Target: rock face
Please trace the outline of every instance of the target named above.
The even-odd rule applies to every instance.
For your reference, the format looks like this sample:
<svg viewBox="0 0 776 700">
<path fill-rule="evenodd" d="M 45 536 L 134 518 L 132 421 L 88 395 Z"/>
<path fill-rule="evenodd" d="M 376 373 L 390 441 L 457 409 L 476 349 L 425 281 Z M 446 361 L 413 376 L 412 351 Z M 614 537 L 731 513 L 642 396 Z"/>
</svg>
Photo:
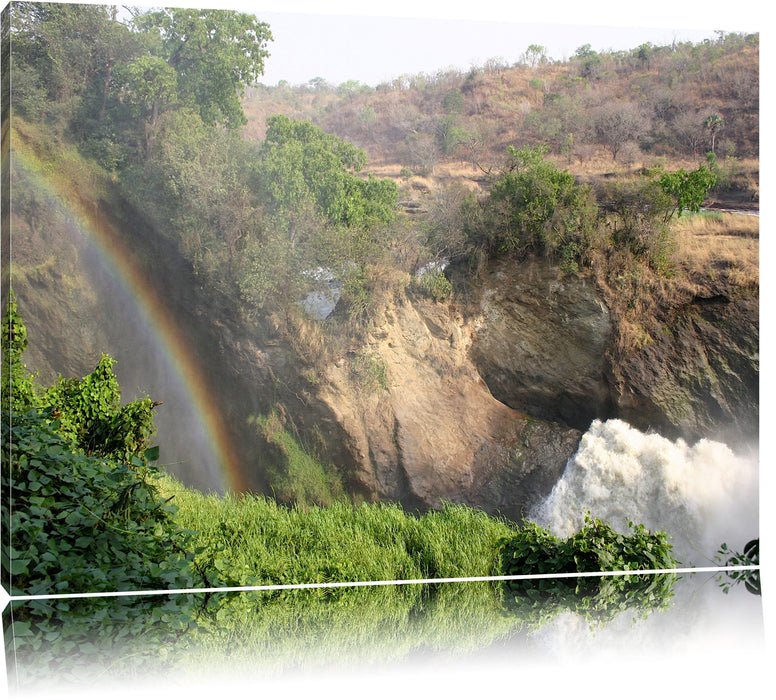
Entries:
<svg viewBox="0 0 776 700">
<path fill-rule="evenodd" d="M 660 320 L 662 327 L 643 348 L 623 360 L 617 367 L 619 389 L 616 393 L 616 405 L 619 416 L 637 426 L 648 425 L 669 436 L 680 436 L 692 441 L 705 437 L 724 442 L 735 449 L 747 449 L 757 444 L 759 433 L 759 305 L 756 297 L 732 298 L 724 294 L 712 294 L 699 296 L 682 308 L 667 312 Z"/>
<path fill-rule="evenodd" d="M 557 267 L 543 260 L 530 260 L 523 263 L 499 262 L 485 273 L 479 286 L 477 302 L 468 310 L 476 330 L 471 347 L 472 359 L 495 397 L 507 404 L 539 418 L 561 422 L 585 431 L 593 420 L 611 414 L 610 387 L 606 377 L 606 354 L 612 334 L 612 324 L 608 310 L 589 279 L 561 275 Z"/>
<path fill-rule="evenodd" d="M 692 442 L 704 437 L 722 441 L 735 448 L 750 448 L 757 441 L 759 414 L 759 308 L 757 292 L 735 291 L 716 281 L 700 287 L 695 297 L 675 306 L 658 306 L 648 321 L 650 332 L 645 343 L 626 352 L 614 351 L 617 320 L 608 312 L 604 299 L 589 279 L 563 276 L 555 265 L 531 259 L 519 263 L 495 262 L 474 286 L 466 313 L 473 330 L 471 358 L 495 397 L 509 406 L 539 418 L 585 430 L 595 418 L 621 418 L 643 430 L 654 429 L 671 438 L 681 437 Z"/>
<path fill-rule="evenodd" d="M 368 338 L 365 350 L 385 369 L 385 387 L 360 388 L 347 359 L 327 368 L 325 385 L 319 394 L 351 437 L 358 477 L 363 486 L 381 499 L 394 500 L 419 509 L 438 507 L 445 501 L 461 502 L 517 519 L 538 499 L 547 495 L 579 443 L 579 431 L 533 419 L 495 399 L 470 359 L 473 331 L 453 307 L 447 307 L 401 293 L 388 305 L 378 331 Z"/>
</svg>

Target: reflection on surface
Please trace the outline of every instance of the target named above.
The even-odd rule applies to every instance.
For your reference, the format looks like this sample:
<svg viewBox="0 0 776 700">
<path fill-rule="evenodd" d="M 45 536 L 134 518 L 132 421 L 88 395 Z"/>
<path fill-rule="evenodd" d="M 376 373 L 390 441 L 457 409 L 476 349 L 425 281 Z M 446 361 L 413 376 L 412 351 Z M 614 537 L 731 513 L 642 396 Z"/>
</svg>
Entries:
<svg viewBox="0 0 776 700">
<path fill-rule="evenodd" d="M 565 661 L 633 651 L 673 655 L 708 647 L 756 652 L 764 645 L 761 599 L 737 584 L 723 591 L 721 574 L 700 573 L 677 576 L 671 574 L 597 579 L 564 579 L 555 585 L 511 586 L 488 581 L 431 585 L 415 584 L 202 595 L 72 599 L 46 603 L 13 601 L 3 613 L 9 686 L 18 698 L 37 692 L 99 692 L 131 682 L 149 681 L 160 693 L 166 684 L 202 686 L 218 680 L 260 682 L 337 672 L 402 672 L 452 662 L 458 671 L 474 664 L 508 663 L 514 671 L 561 659 Z"/>
</svg>

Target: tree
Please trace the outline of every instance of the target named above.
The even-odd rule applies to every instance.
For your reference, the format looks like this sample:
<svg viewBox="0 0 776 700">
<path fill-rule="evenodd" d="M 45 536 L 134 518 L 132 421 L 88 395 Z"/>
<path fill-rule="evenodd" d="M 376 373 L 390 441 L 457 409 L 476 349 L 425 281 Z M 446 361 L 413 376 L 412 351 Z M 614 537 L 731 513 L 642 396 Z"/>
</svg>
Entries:
<svg viewBox="0 0 776 700">
<path fill-rule="evenodd" d="M 663 191 L 673 198 L 673 208 L 666 213 L 665 219 L 667 223 L 675 212 L 679 217 L 684 210 L 697 212 L 716 181 L 716 176 L 704 165 L 688 173 L 683 168 L 673 173 L 663 173 L 658 180 Z"/>
<path fill-rule="evenodd" d="M 57 101 L 65 101 L 82 94 L 95 74 L 103 65 L 100 54 L 105 49 L 99 38 L 101 32 L 112 19 L 110 10 L 107 6 L 47 3 L 21 2 L 13 4 L 11 13 L 14 37 L 14 53 L 27 64 L 34 67 L 43 79 L 50 99 Z"/>
<path fill-rule="evenodd" d="M 625 144 L 635 141 L 647 131 L 648 121 L 641 113 L 637 105 L 629 102 L 613 101 L 601 105 L 594 112 L 594 124 L 598 139 L 612 155 L 615 161 L 618 154 Z"/>
<path fill-rule="evenodd" d="M 303 273 L 320 266 L 340 274 L 354 265 L 362 265 L 376 246 L 371 231 L 391 222 L 395 213 L 397 186 L 392 180 L 357 175 L 366 163 L 365 153 L 348 142 L 325 132 L 308 121 L 295 121 L 281 114 L 267 118 L 266 136 L 254 165 L 255 187 L 263 207 L 263 223 L 258 237 L 248 241 L 240 287 L 244 298 L 260 306 L 272 299 L 287 298 L 299 294 L 303 286 L 313 281 Z"/>
<path fill-rule="evenodd" d="M 661 171 L 650 172 L 635 181 L 614 182 L 605 193 L 608 213 L 607 221 L 611 234 L 611 240 L 615 248 L 628 250 L 633 255 L 644 260 L 656 271 L 665 271 L 669 265 L 669 255 L 675 243 L 669 226 L 674 215 L 680 216 L 683 210 L 698 211 L 709 190 L 715 182 L 715 175 L 703 166 L 689 173 L 682 169 L 672 173 Z"/>
<path fill-rule="evenodd" d="M 533 69 L 537 64 L 546 61 L 546 48 L 543 46 L 535 44 L 530 44 L 525 53 L 526 60 Z"/>
<path fill-rule="evenodd" d="M 264 61 L 269 55 L 267 44 L 272 38 L 269 26 L 257 20 L 253 15 L 231 11 L 167 8 L 138 16 L 135 20 L 137 26 L 149 32 L 156 32 L 160 43 L 159 54 L 177 74 L 177 94 L 188 106 L 196 106 L 205 124 L 222 123 L 229 127 L 239 127 L 246 121 L 239 99 L 246 85 L 254 84 L 263 73 Z"/>
<path fill-rule="evenodd" d="M 135 115 L 141 126 L 146 157 L 150 156 L 151 142 L 155 133 L 160 113 L 177 101 L 177 77 L 174 70 L 159 56 L 144 55 L 139 57 L 124 67 L 121 73 L 123 100 Z"/>
<path fill-rule="evenodd" d="M 703 122 L 703 127 L 708 130 L 711 138 L 711 152 L 715 153 L 715 143 L 716 133 L 724 127 L 724 121 L 721 116 L 716 113 L 713 113 L 705 118 Z"/>
</svg>

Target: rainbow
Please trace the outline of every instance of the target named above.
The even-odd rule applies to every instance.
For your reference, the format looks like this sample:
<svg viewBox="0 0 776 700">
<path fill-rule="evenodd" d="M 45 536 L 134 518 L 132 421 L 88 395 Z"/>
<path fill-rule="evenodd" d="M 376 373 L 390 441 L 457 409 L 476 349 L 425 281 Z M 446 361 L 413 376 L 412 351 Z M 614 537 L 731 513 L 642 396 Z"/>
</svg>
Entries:
<svg viewBox="0 0 776 700">
<path fill-rule="evenodd" d="M 14 148 L 12 143 L 11 161 L 21 168 L 43 195 L 55 197 L 62 205 L 107 270 L 134 306 L 134 310 L 153 339 L 154 349 L 171 373 L 176 383 L 188 402 L 200 430 L 205 437 L 211 453 L 203 456 L 203 460 L 218 465 L 220 483 L 213 486 L 221 491 L 245 491 L 245 483 L 241 468 L 221 415 L 213 406 L 217 405 L 200 361 L 184 338 L 175 319 L 144 279 L 121 237 L 96 204 L 74 193 L 73 183 L 65 183 L 61 175 L 49 172 L 41 167 L 34 155 L 26 155 L 27 147 Z"/>
</svg>

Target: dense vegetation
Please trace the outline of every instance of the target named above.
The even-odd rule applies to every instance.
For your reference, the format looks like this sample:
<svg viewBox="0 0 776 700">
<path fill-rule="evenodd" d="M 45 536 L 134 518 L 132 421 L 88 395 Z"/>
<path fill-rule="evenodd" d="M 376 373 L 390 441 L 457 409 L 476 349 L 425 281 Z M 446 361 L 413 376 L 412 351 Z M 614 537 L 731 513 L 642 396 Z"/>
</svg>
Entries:
<svg viewBox="0 0 776 700">
<path fill-rule="evenodd" d="M 13 108 L 18 124 L 36 122 L 42 138 L 53 143 L 71 142 L 109 173 L 179 248 L 210 287 L 224 292 L 251 318 L 286 309 L 323 282 L 310 271 L 325 269 L 343 282 L 342 304 L 351 320 L 364 320 L 380 295 L 375 266 L 412 271 L 432 259 L 482 260 L 480 256 L 542 254 L 558 259 L 567 273 L 592 265 L 595 251 L 626 250 L 655 270 L 668 271 L 671 212 L 698 206 L 714 183 L 733 185 L 736 158 L 757 154 L 757 35 L 720 34 L 717 41 L 664 47 L 645 45 L 631 51 L 601 54 L 584 45 L 567 63 L 549 61 L 542 47 L 534 46 L 513 67 L 495 59 L 465 75 L 454 71 L 403 77 L 375 88 L 351 82 L 334 88 L 318 78 L 303 86 L 257 87 L 272 39 L 270 27 L 251 16 L 235 12 L 174 9 L 118 14 L 116 7 L 21 3 L 11 7 Z M 437 164 L 476 163 L 475 192 L 450 182 L 422 199 L 422 216 L 410 220 L 397 211 L 397 199 L 414 199 L 415 174 L 430 174 Z M 599 186 L 558 165 L 587 162 L 605 150 L 617 167 L 652 160 L 649 171 Z M 368 151 L 372 160 L 404 165 L 400 174 L 381 179 L 366 171 Z M 438 274 L 428 293 L 439 298 L 448 294 Z M 692 163 L 689 172 L 668 169 L 666 158 Z"/>
</svg>

